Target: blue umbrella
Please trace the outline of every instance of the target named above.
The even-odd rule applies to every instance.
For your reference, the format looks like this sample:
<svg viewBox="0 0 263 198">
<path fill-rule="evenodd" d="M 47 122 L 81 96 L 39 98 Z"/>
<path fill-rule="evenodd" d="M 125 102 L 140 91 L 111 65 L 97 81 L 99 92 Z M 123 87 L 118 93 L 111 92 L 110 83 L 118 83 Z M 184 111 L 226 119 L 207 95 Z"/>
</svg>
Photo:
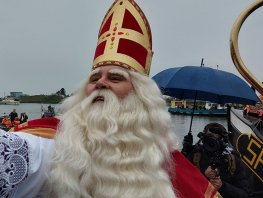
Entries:
<svg viewBox="0 0 263 198">
<path fill-rule="evenodd" d="M 208 101 L 221 104 L 227 103 L 250 104 L 254 104 L 260 101 L 254 91 L 250 88 L 246 82 L 239 77 L 231 73 L 220 70 L 213 69 L 208 67 L 192 66 L 186 66 L 182 67 L 176 67 L 167 69 L 155 75 L 153 78 L 161 90 L 163 94 L 174 97 L 180 99 L 195 99 L 199 100 Z"/>
<path fill-rule="evenodd" d="M 163 94 L 174 97 L 180 99 L 194 99 L 194 107 L 196 100 L 208 101 L 220 104 L 228 103 L 249 104 L 254 104 L 260 101 L 256 94 L 249 86 L 246 82 L 239 77 L 231 73 L 220 70 L 213 69 L 208 67 L 192 66 L 185 66 L 183 67 L 176 67 L 167 69 L 153 76 L 153 80 L 157 83 Z M 191 124 L 190 126 L 190 133 L 191 131 Z M 192 125 L 192 118 L 191 123 Z"/>
</svg>

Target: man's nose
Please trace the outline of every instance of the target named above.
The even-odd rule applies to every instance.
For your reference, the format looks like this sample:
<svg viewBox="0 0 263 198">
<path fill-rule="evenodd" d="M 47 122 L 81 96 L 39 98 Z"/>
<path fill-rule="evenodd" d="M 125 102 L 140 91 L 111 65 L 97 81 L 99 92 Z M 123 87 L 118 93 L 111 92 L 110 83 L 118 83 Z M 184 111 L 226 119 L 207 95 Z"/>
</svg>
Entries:
<svg viewBox="0 0 263 198">
<path fill-rule="evenodd" d="M 97 89 L 108 89 L 109 87 L 108 83 L 104 80 L 102 79 L 101 79 L 97 81 L 96 86 Z"/>
</svg>

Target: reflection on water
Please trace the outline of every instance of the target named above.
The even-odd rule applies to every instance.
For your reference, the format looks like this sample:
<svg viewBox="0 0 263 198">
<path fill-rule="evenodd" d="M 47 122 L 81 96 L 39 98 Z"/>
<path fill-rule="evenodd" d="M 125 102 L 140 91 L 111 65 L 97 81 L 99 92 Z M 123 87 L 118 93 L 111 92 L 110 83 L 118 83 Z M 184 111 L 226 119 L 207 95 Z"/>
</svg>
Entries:
<svg viewBox="0 0 263 198">
<path fill-rule="evenodd" d="M 15 108 L 20 117 L 20 113 L 25 112 L 28 114 L 29 120 L 41 118 L 41 104 L 31 103 L 23 103 L 19 105 L 0 105 L 0 115 L 4 115 L 4 111 L 7 115 Z M 184 135 L 185 135 L 189 132 L 191 116 L 187 115 L 171 115 L 173 123 L 172 128 L 172 129 L 178 138 L 180 143 L 182 140 Z M 200 131 L 202 131 L 205 125 L 212 122 L 217 122 L 223 125 L 227 128 L 227 120 L 226 118 L 218 117 L 208 117 L 194 116 L 192 126 L 192 131 L 195 143 L 198 140 L 197 135 Z M 52 104 L 51 106 L 55 107 L 55 111 L 59 109 L 59 104 L 54 105 Z M 49 104 L 42 104 L 46 110 Z"/>
</svg>

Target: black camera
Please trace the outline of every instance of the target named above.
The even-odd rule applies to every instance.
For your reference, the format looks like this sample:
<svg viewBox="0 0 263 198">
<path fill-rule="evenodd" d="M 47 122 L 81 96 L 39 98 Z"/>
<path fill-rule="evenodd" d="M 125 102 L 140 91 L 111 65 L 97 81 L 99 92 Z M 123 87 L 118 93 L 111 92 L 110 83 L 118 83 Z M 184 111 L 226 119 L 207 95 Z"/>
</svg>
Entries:
<svg viewBox="0 0 263 198">
<path fill-rule="evenodd" d="M 201 139 L 199 140 L 202 141 L 204 149 L 209 152 L 212 153 L 216 152 L 217 151 L 221 152 L 226 148 L 227 144 L 227 138 L 225 141 L 224 137 L 221 137 L 217 138 L 213 136 L 207 135 L 203 132 L 199 132 L 197 136 Z"/>
<path fill-rule="evenodd" d="M 224 143 L 222 139 L 221 138 L 217 138 L 208 136 L 204 136 L 202 142 L 203 142 L 203 146 L 205 150 L 211 153 L 213 153 L 217 151 L 223 152 L 221 151 L 224 150 L 225 146 L 224 148 Z"/>
<path fill-rule="evenodd" d="M 217 151 L 217 153 L 216 151 L 210 159 L 210 165 L 212 169 L 214 169 L 218 168 L 219 171 L 227 168 L 228 163 L 228 159 L 227 154 L 225 154 L 219 151 Z"/>
</svg>

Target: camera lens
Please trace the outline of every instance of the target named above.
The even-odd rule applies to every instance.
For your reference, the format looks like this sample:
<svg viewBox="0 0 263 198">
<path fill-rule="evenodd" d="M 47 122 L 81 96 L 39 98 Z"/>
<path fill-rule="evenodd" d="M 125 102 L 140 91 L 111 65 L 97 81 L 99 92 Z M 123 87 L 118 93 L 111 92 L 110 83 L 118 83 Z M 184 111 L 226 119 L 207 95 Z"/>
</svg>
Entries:
<svg viewBox="0 0 263 198">
<path fill-rule="evenodd" d="M 209 152 L 214 152 L 219 150 L 220 148 L 220 143 L 216 138 L 212 137 L 206 137 L 206 135 L 203 141 L 203 145 L 206 151 L 207 150 Z"/>
</svg>

